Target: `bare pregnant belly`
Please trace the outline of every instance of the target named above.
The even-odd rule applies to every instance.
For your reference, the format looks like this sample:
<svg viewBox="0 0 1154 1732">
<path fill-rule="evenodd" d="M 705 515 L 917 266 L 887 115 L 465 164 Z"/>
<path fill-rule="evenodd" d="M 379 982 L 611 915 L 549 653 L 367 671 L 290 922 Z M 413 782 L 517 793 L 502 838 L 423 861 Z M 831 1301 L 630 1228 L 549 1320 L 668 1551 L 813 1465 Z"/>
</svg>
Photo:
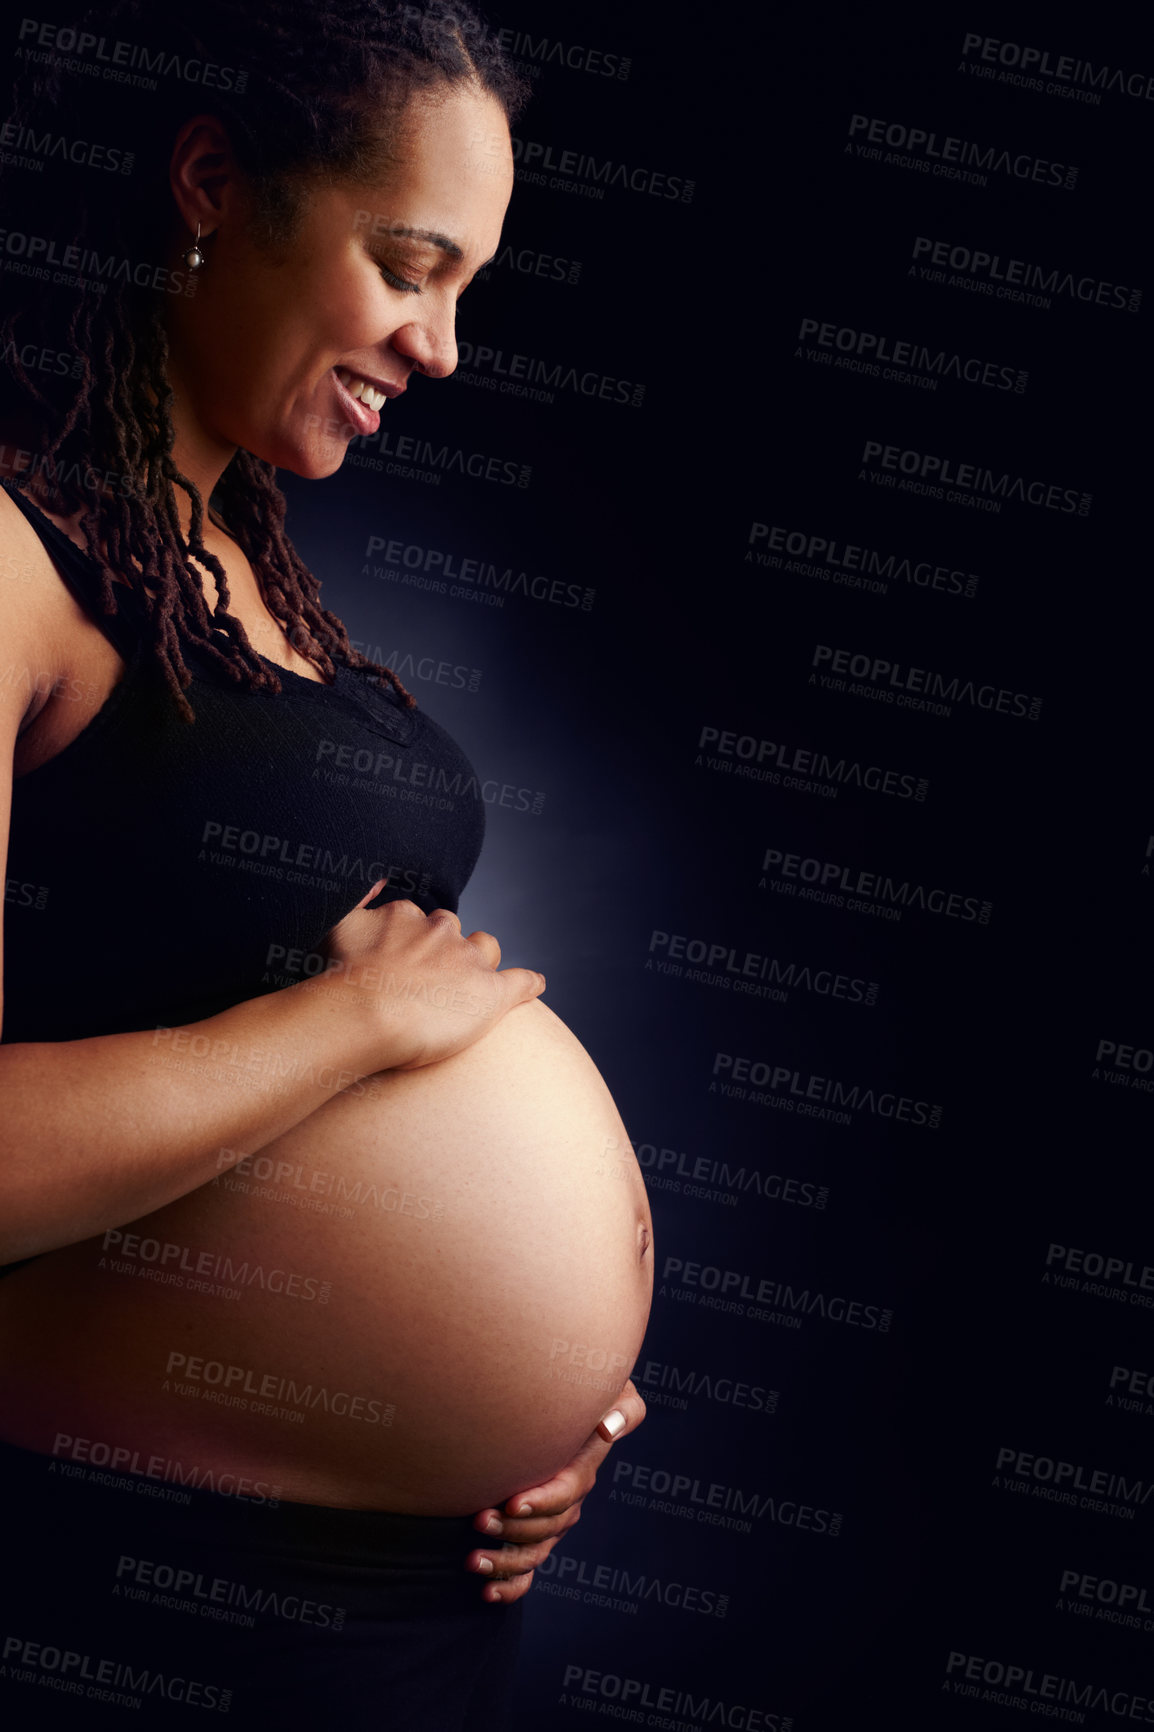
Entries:
<svg viewBox="0 0 1154 1732">
<path fill-rule="evenodd" d="M 445 1515 L 468 1514 L 544 1480 L 570 1460 L 629 1378 L 645 1332 L 652 1292 L 651 1224 L 643 1181 L 612 1097 L 582 1045 L 544 1004 L 519 1005 L 463 1053 L 413 1072 L 383 1072 L 337 1096 L 267 1148 L 233 1166 L 229 1153 L 216 1180 L 134 1224 L 42 1257 L 0 1282 L 0 1437 L 75 1461 L 167 1478 L 226 1473 L 300 1501 Z"/>
</svg>

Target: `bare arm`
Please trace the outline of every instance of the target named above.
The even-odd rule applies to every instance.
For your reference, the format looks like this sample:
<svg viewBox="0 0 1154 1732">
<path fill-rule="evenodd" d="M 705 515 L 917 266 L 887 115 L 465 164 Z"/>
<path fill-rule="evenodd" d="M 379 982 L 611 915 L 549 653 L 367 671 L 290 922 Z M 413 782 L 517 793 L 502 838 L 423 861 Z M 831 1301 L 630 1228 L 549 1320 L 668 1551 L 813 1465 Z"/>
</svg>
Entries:
<svg viewBox="0 0 1154 1732">
<path fill-rule="evenodd" d="M 276 1138 L 368 1070 L 388 1066 L 388 1053 L 370 1054 L 361 1029 L 301 984 L 248 1001 L 185 1028 L 120 1034 L 56 1043 L 21 1043 L 0 1047 L 0 1260 L 9 1261 L 80 1240 L 163 1206 L 211 1179 L 218 1170 Z"/>
<path fill-rule="evenodd" d="M 372 911 L 359 904 L 329 934 L 324 947 L 335 970 L 251 999 L 190 1025 L 65 1041 L 0 1044 L 0 1263 L 76 1242 L 160 1208 L 204 1184 L 225 1166 L 266 1145 L 346 1088 L 372 1088 L 371 1073 L 393 1067 L 414 1068 L 456 1052 L 486 1032 L 509 1008 L 543 991 L 543 977 L 520 967 L 497 972 L 501 951 L 491 934 L 462 935 L 456 915 L 443 910 L 426 917 L 412 902 L 398 901 Z M 13 664 L 52 670 L 59 655 L 46 637 L 35 584 L 0 584 L 0 631 Z M 14 752 L 22 724 L 33 712 L 26 681 L 0 681 L 0 861 L 7 862 Z M 28 558 L 44 558 L 38 542 L 20 518 L 11 533 L 27 533 Z"/>
</svg>

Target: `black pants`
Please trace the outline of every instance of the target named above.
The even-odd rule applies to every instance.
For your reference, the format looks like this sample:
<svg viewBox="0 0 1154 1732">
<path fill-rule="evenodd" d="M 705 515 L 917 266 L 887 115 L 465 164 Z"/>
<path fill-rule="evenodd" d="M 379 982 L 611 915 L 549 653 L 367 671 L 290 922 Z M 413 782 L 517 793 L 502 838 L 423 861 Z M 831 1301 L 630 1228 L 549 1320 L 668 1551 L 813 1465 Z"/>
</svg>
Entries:
<svg viewBox="0 0 1154 1732">
<path fill-rule="evenodd" d="M 230 1727 L 390 1732 L 504 1732 L 524 1606 L 482 1601 L 483 1578 L 464 1568 L 464 1557 L 484 1540 L 468 1518 L 425 1517 L 282 1502 L 277 1505 L 52 1458 L 0 1441 L 0 1723 L 13 1732 L 50 1727 L 183 1727 L 187 1732 L 223 1722 Z"/>
</svg>

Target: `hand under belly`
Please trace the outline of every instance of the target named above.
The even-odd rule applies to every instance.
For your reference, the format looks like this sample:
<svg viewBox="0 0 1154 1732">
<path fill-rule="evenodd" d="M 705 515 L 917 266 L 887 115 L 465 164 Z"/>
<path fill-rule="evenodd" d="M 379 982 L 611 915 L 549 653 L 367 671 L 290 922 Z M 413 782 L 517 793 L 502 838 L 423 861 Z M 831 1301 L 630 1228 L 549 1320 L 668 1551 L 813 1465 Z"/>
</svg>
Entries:
<svg viewBox="0 0 1154 1732">
<path fill-rule="evenodd" d="M 643 1180 L 611 1095 L 580 1043 L 543 1003 L 519 1005 L 462 1054 L 412 1072 L 384 1071 L 334 1098 L 281 1138 L 176 1203 L 113 1233 L 45 1256 L 0 1283 L 2 1435 L 27 1447 L 74 1456 L 78 1436 L 148 1459 L 198 1461 L 280 1487 L 291 1500 L 449 1515 L 468 1514 L 542 1481 L 570 1460 L 627 1381 L 645 1333 L 652 1292 L 652 1230 Z"/>
</svg>

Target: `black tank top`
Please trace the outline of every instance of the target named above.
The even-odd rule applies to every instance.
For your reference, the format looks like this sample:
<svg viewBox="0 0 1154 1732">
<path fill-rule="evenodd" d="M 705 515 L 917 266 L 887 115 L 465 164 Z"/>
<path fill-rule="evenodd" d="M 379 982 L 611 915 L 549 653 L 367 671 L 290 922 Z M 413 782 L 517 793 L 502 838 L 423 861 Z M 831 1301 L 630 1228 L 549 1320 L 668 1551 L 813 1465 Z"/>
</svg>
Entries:
<svg viewBox="0 0 1154 1732">
<path fill-rule="evenodd" d="M 192 1022 L 317 972 L 319 942 L 379 877 L 390 878 L 379 902 L 408 897 L 425 911 L 456 906 L 479 856 L 484 830 L 484 800 L 473 767 L 449 735 L 421 709 L 410 709 L 372 674 L 339 665 L 333 686 L 278 668 L 281 693 L 251 692 L 231 682 L 202 651 L 185 648 L 195 722 L 186 724 L 146 652 L 144 602 L 128 585 L 115 585 L 120 612 L 110 617 L 99 609 L 99 566 L 8 480 L 1 481 L 38 535 L 60 576 L 127 663 L 124 676 L 83 731 L 55 757 L 14 782 L 5 902 L 3 1042 L 54 1041 Z"/>
</svg>

